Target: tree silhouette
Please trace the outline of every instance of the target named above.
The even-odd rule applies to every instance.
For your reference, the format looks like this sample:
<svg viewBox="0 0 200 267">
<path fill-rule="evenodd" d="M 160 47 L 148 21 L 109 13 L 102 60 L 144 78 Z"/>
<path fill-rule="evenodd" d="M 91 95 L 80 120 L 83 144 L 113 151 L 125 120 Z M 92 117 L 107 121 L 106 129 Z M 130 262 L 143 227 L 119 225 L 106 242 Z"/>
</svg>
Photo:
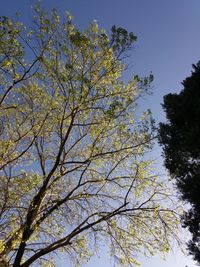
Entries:
<svg viewBox="0 0 200 267">
<path fill-rule="evenodd" d="M 193 71 L 190 77 L 186 78 L 182 84 L 184 89 L 178 94 L 169 94 L 164 97 L 164 102 L 163 107 L 166 113 L 167 123 L 160 123 L 160 142 L 163 146 L 165 161 L 165 165 L 169 171 L 176 183 L 176 185 L 180 193 L 180 197 L 185 201 L 190 204 L 190 208 L 184 215 L 182 219 L 183 226 L 188 228 L 192 235 L 192 238 L 188 244 L 189 253 L 193 255 L 194 259 L 200 263 L 200 186 L 200 62 L 193 66 Z"/>
</svg>

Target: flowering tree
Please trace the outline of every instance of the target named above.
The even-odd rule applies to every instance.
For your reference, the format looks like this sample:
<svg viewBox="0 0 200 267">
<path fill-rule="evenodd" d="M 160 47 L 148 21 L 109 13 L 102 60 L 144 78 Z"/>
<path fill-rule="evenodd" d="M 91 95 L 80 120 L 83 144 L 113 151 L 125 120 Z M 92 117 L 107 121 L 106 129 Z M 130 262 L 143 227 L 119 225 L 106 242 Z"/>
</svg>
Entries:
<svg viewBox="0 0 200 267">
<path fill-rule="evenodd" d="M 122 75 L 125 68 L 123 61 L 136 39 L 134 35 L 121 28 L 113 27 L 110 35 L 99 29 L 96 22 L 91 23 L 87 29 L 81 32 L 77 29 L 69 14 L 62 22 L 54 9 L 49 17 L 44 10 L 36 9 L 32 30 L 28 30 L 20 23 L 2 16 L 0 22 L 0 181 L 2 189 L 0 195 L 0 244 L 1 266 L 25 267 L 30 266 L 54 266 L 52 253 L 60 251 L 64 253 L 74 260 L 75 265 L 90 258 L 93 252 L 92 248 L 104 240 L 110 245 L 111 254 L 120 265 L 136 266 L 135 255 L 141 251 L 153 253 L 168 250 L 171 236 L 175 233 L 177 218 L 174 211 L 163 205 L 168 195 L 166 187 L 152 172 L 152 162 L 145 157 L 145 152 L 151 149 L 154 136 L 150 112 L 145 112 L 139 119 L 136 113 L 136 102 L 147 90 L 152 77 L 141 79 L 136 75 L 128 83 L 123 82 Z"/>
</svg>

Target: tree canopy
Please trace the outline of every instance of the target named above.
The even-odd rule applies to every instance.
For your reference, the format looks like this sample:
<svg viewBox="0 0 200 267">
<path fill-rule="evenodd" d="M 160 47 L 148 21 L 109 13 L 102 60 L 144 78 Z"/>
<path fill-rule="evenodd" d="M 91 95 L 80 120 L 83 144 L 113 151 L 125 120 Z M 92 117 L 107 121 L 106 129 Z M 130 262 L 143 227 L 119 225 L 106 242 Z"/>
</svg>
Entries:
<svg viewBox="0 0 200 267">
<path fill-rule="evenodd" d="M 175 180 L 178 189 L 183 200 L 190 204 L 190 208 L 183 217 L 183 226 L 188 228 L 192 235 L 192 238 L 188 244 L 189 251 L 200 264 L 200 203 L 199 201 L 200 185 L 200 108 L 200 62 L 193 66 L 193 71 L 190 77 L 188 77 L 182 82 L 183 88 L 179 94 L 169 94 L 164 97 L 164 102 L 163 107 L 166 113 L 167 119 L 167 123 L 160 123 L 160 141 L 163 146 L 165 160 L 165 164 L 170 173 Z"/>
<path fill-rule="evenodd" d="M 36 7 L 32 28 L 28 29 L 21 23 L 2 16 L 0 20 L 0 170 L 0 183 L 2 189 L 0 193 L 0 246 L 1 266 L 25 267 L 30 266 L 54 266 L 55 252 L 63 253 L 73 261 L 75 266 L 89 259 L 101 242 L 106 241 L 109 245 L 111 254 L 120 266 L 125 265 L 133 266 L 137 265 L 136 257 L 139 252 L 154 254 L 158 251 L 169 251 L 171 237 L 176 234 L 178 218 L 171 206 L 171 200 L 168 195 L 165 182 L 158 179 L 152 169 L 152 160 L 148 160 L 145 153 L 151 149 L 154 136 L 153 122 L 149 110 L 138 116 L 136 101 L 148 90 L 152 76 L 141 79 L 136 75 L 127 82 L 123 82 L 123 72 L 127 69 L 124 61 L 136 39 L 134 33 L 129 33 L 124 29 L 113 26 L 110 34 L 99 28 L 96 22 L 92 22 L 86 30 L 80 31 L 72 21 L 71 15 L 67 14 L 65 18 L 60 18 L 54 9 L 50 14 Z"/>
</svg>

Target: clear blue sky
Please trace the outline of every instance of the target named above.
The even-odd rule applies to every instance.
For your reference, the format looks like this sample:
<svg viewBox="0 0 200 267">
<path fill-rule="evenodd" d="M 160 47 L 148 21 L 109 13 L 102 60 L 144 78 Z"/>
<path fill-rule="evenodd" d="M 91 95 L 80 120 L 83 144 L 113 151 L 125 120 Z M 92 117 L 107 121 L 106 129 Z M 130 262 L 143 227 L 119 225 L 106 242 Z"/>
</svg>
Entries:
<svg viewBox="0 0 200 267">
<path fill-rule="evenodd" d="M 75 18 L 75 22 L 79 27 L 83 28 L 95 18 L 101 26 L 108 30 L 115 24 L 134 32 L 138 37 L 138 41 L 132 53 L 131 62 L 133 67 L 129 69 L 128 75 L 137 74 L 143 76 L 149 74 L 150 70 L 154 74 L 155 80 L 153 84 L 153 89 L 154 93 L 152 97 L 148 97 L 146 101 L 146 105 L 151 107 L 155 118 L 159 121 L 164 119 L 164 117 L 160 104 L 164 95 L 170 92 L 178 92 L 181 88 L 180 82 L 190 74 L 192 64 L 200 60 L 200 0 L 122 0 L 44 0 L 42 5 L 48 8 L 55 7 L 61 11 L 67 10 L 71 12 Z M 0 15 L 13 16 L 16 11 L 20 11 L 23 22 L 31 22 L 31 11 L 30 6 L 35 1 L 27 0 L 0 0 Z M 194 267 L 196 263 L 185 257 L 177 250 L 170 255 L 165 262 L 159 257 L 151 259 L 141 259 L 142 263 L 142 267 L 186 267 Z M 105 253 L 99 258 L 95 258 L 89 263 L 84 266 L 88 267 L 95 267 L 102 266 L 109 267 L 113 266 Z"/>
</svg>

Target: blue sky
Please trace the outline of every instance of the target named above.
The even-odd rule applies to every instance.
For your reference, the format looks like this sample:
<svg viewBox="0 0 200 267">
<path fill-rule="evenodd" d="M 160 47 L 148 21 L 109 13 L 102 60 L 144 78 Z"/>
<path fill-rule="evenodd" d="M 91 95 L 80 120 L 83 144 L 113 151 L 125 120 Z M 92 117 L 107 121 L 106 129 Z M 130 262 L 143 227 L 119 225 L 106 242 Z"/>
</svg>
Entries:
<svg viewBox="0 0 200 267">
<path fill-rule="evenodd" d="M 128 71 L 128 78 L 133 74 L 138 74 L 141 76 L 149 75 L 150 71 L 154 74 L 155 79 L 153 83 L 153 95 L 146 98 L 144 106 L 151 107 L 153 114 L 157 121 L 165 120 L 160 104 L 164 95 L 170 92 L 179 92 L 181 88 L 181 81 L 191 74 L 191 65 L 200 59 L 200 0 L 137 0 L 100 0 L 43 0 L 42 5 L 49 9 L 55 7 L 62 13 L 66 10 L 70 11 L 75 18 L 75 23 L 81 28 L 86 27 L 88 23 L 95 19 L 97 20 L 100 26 L 108 30 L 115 24 L 134 32 L 138 36 L 138 40 L 131 54 L 131 67 Z M 35 2 L 30 0 L 0 0 L 0 15 L 10 16 L 13 17 L 18 10 L 21 14 L 21 19 L 26 23 L 30 23 L 31 19 L 31 11 L 30 6 Z M 186 267 L 194 267 L 195 263 L 188 258 L 184 257 L 178 249 L 169 255 L 166 261 L 162 261 L 160 256 L 150 259 L 141 258 L 142 267 L 152 266 L 157 267 Z M 100 258 L 95 258 L 89 263 L 85 265 L 86 267 L 101 266 L 109 267 L 113 266 L 106 253 L 103 253 Z"/>
</svg>

